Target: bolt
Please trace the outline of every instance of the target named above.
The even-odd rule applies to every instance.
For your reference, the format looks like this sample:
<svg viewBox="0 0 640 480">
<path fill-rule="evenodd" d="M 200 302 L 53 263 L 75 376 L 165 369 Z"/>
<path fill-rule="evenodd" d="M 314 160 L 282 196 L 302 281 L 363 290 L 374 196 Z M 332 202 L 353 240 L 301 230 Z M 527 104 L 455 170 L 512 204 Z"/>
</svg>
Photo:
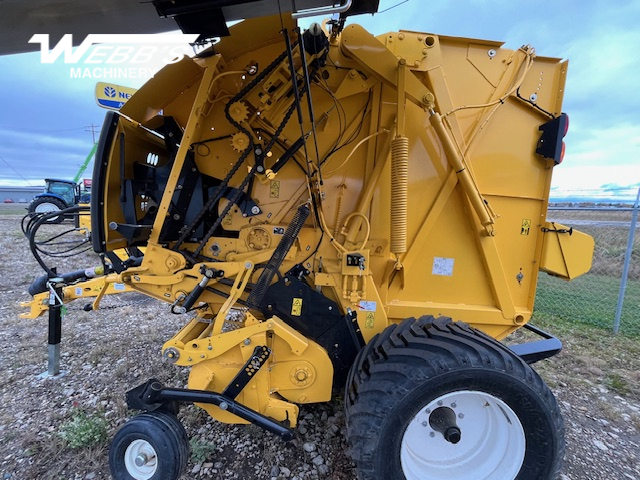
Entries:
<svg viewBox="0 0 640 480">
<path fill-rule="evenodd" d="M 401 32 L 398 36 L 399 41 L 400 40 L 403 40 L 405 37 L 406 36 L 402 33 Z"/>
<path fill-rule="evenodd" d="M 260 212 L 260 208 L 257 206 L 253 206 L 251 209 L 251 213 L 255 215 L 259 214 Z"/>
<path fill-rule="evenodd" d="M 224 401 L 220 403 L 219 408 L 222 410 L 227 410 L 229 408 L 229 404 L 226 402 Z"/>
<path fill-rule="evenodd" d="M 443 401 L 440 400 L 436 403 L 440 406 L 444 405 L 443 404 Z"/>
<path fill-rule="evenodd" d="M 212 348 L 212 345 L 210 345 L 206 348 L 208 348 L 208 350 L 212 350 L 213 346 Z"/>
<path fill-rule="evenodd" d="M 425 411 L 426 414 L 430 414 L 431 412 L 431 411 L 428 407 Z"/>
<path fill-rule="evenodd" d="M 247 338 L 247 339 L 244 340 L 244 345 L 246 346 L 250 345 L 251 341 L 251 340 Z"/>
<path fill-rule="evenodd" d="M 495 49 L 489 49 L 487 53 L 490 58 L 491 58 L 495 57 L 496 53 L 497 53 Z"/>
<path fill-rule="evenodd" d="M 257 166 L 257 168 L 256 169 L 258 173 L 263 173 L 264 171 L 264 167 L 262 166 Z"/>
<path fill-rule="evenodd" d="M 457 406 L 456 402 L 452 402 L 451 405 L 452 408 L 456 408 Z"/>
<path fill-rule="evenodd" d="M 459 413 L 458 416 L 461 420 L 462 419 L 464 418 L 464 414 L 463 413 Z"/>
<path fill-rule="evenodd" d="M 424 421 L 421 423 L 423 427 L 427 427 L 428 426 L 428 422 L 426 421 Z"/>
<path fill-rule="evenodd" d="M 147 463 L 148 459 L 146 455 L 142 453 L 143 454 L 139 454 L 135 459 L 134 462 L 137 467 L 141 467 L 145 465 Z"/>
<path fill-rule="evenodd" d="M 435 437 L 435 432 L 431 431 L 429 435 L 431 436 L 429 437 L 433 437 L 431 438 Z"/>
</svg>

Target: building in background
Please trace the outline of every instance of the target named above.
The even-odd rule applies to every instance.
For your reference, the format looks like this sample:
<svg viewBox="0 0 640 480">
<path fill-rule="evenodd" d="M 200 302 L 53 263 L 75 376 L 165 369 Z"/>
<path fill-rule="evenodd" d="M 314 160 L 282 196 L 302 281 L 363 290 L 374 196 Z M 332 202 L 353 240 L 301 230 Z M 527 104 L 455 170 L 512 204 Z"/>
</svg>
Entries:
<svg viewBox="0 0 640 480">
<path fill-rule="evenodd" d="M 4 202 L 7 203 L 30 203 L 36 195 L 42 193 L 44 190 L 44 186 L 28 186 L 24 187 L 16 186 L 0 186 L 0 203 Z"/>
</svg>

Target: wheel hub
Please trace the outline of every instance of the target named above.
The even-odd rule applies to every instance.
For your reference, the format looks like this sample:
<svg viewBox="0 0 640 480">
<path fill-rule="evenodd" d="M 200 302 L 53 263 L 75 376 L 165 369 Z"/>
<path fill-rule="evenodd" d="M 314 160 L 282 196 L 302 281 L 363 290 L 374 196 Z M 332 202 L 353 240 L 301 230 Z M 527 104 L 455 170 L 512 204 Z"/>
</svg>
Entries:
<svg viewBox="0 0 640 480">
<path fill-rule="evenodd" d="M 156 453 L 152 445 L 145 440 L 139 439 L 133 441 L 127 448 L 124 455 L 124 462 L 128 473 L 136 480 L 149 480 L 156 472 L 158 465 Z"/>
<path fill-rule="evenodd" d="M 492 478 L 511 479 L 516 477 L 523 462 L 526 448 L 524 430 L 520 421 L 510 407 L 500 399 L 487 393 L 475 391 L 461 391 L 447 394 L 437 398 L 421 409 L 412 419 L 403 435 L 400 454 L 403 471 L 407 480 L 429 480 L 455 478 L 459 480 L 479 480 Z"/>
</svg>

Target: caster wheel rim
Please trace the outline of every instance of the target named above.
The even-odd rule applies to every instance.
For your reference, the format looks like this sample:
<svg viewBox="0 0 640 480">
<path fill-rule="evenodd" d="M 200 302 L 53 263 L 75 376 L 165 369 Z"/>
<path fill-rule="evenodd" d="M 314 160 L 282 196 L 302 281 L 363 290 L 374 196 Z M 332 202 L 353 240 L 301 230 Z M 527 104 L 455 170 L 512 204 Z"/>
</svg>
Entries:
<svg viewBox="0 0 640 480">
<path fill-rule="evenodd" d="M 133 441 L 126 449 L 124 455 L 124 463 L 127 471 L 135 480 L 149 480 L 156 472 L 158 467 L 158 463 L 156 451 L 150 443 L 145 440 L 139 439 Z"/>
<path fill-rule="evenodd" d="M 499 398 L 484 392 L 474 391 L 459 391 L 446 394 L 436 398 L 424 407 L 412 418 L 403 435 L 401 446 L 401 463 L 406 480 L 455 478 L 459 480 L 474 480 L 495 478 L 512 479 L 516 477 L 523 463 L 526 450 L 525 433 L 521 422 L 511 408 Z"/>
</svg>

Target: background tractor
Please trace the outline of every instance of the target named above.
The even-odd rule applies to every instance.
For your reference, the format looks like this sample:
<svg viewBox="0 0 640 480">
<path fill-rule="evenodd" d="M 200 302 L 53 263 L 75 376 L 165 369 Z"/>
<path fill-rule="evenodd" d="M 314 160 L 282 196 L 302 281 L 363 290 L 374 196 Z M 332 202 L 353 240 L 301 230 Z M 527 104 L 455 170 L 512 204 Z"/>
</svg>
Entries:
<svg viewBox="0 0 640 480">
<path fill-rule="evenodd" d="M 160 1 L 154 4 L 162 16 L 174 16 L 183 30 L 203 32 L 200 40 L 230 34 L 199 54 L 169 65 L 143 86 L 119 111 L 106 114 L 96 156 L 91 203 L 92 248 L 105 259 L 103 289 L 116 282 L 167 303 L 167 315 L 185 315 L 184 327 L 161 347 L 165 361 L 191 369 L 187 389 L 150 379 L 127 392 L 128 407 L 145 412 L 128 421 L 112 440 L 109 456 L 113 478 L 179 478 L 188 458 L 188 440 L 176 414 L 182 402 L 194 402 L 221 423 L 254 423 L 286 441 L 294 437 L 300 404 L 324 402 L 343 394 L 351 453 L 360 479 L 544 479 L 558 476 L 564 451 L 564 425 L 554 396 L 529 364 L 559 352 L 560 341 L 530 325 L 539 270 L 569 280 L 589 270 L 593 246 L 591 237 L 545 220 L 552 172 L 561 163 L 568 120 L 561 107 L 568 62 L 537 56 L 531 46 L 508 50 L 499 43 L 402 30 L 377 36 L 344 20 L 349 13 L 371 12 L 373 2 L 347 2 L 337 18 L 301 32 L 289 14 L 247 20 L 226 30 L 223 9 Z M 522 327 L 540 339 L 508 348 L 500 340 Z M 65 278 L 43 265 L 53 283 Z M 82 283 L 65 288 L 83 292 Z"/>
<path fill-rule="evenodd" d="M 80 204 L 89 206 L 91 181 L 85 179 L 81 184 L 79 181 L 89 164 L 95 153 L 98 145 L 94 142 L 93 147 L 83 162 L 72 181 L 56 179 L 45 179 L 45 188 L 43 193 L 36 195 L 28 208 L 29 214 L 46 214 L 63 210 Z M 78 221 L 79 216 L 75 214 L 76 224 L 83 223 L 87 231 L 90 222 L 88 213 L 81 215 L 80 222 Z M 66 218 L 66 214 L 56 216 L 48 216 L 48 223 L 60 223 Z"/>
<path fill-rule="evenodd" d="M 45 189 L 43 193 L 36 195 L 28 208 L 29 213 L 33 214 L 38 213 L 47 213 L 60 211 L 76 205 L 80 202 L 81 194 L 81 186 L 73 181 L 54 179 L 45 179 Z M 52 223 L 61 223 L 65 218 L 64 214 L 52 217 L 49 221 Z"/>
</svg>

